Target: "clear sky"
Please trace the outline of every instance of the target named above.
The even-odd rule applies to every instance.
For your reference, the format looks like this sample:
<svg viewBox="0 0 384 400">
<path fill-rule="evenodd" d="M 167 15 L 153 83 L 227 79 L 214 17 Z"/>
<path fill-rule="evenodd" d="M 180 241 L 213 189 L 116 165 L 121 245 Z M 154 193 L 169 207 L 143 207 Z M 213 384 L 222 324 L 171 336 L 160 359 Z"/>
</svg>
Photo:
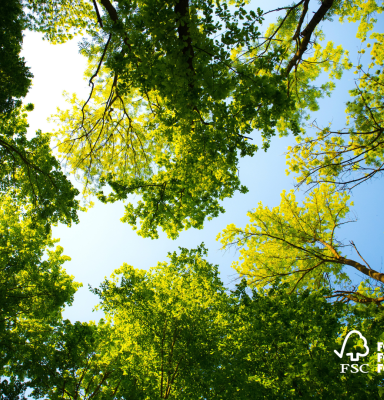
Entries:
<svg viewBox="0 0 384 400">
<path fill-rule="evenodd" d="M 104 205 L 95 200 L 95 207 L 86 213 L 80 213 L 80 223 L 69 228 L 61 225 L 53 228 L 53 237 L 61 239 L 60 245 L 64 247 L 64 253 L 73 259 L 65 264 L 66 271 L 84 285 L 76 294 L 73 306 L 66 309 L 64 317 L 73 320 L 87 321 L 98 319 L 102 314 L 91 312 L 98 299 L 88 291 L 88 283 L 94 287 L 125 262 L 137 268 L 146 269 L 166 259 L 167 252 L 176 251 L 178 246 L 194 248 L 203 241 L 209 250 L 208 261 L 219 265 L 222 280 L 231 288 L 237 275 L 230 265 L 240 254 L 234 251 L 220 251 L 220 243 L 215 241 L 217 234 L 231 222 L 243 227 L 248 221 L 247 212 L 260 203 L 273 207 L 279 204 L 281 191 L 293 189 L 293 177 L 285 174 L 285 153 L 287 146 L 295 144 L 293 136 L 286 138 L 274 138 L 269 150 L 265 153 L 261 150 L 252 158 L 243 159 L 240 163 L 240 179 L 250 189 L 246 195 L 238 193 L 231 199 L 226 199 L 223 203 L 226 213 L 211 221 L 206 223 L 203 230 L 192 229 L 181 233 L 179 239 L 172 241 L 162 234 L 158 240 L 144 239 L 138 236 L 129 225 L 120 222 L 124 207 L 122 203 Z M 51 131 L 56 128 L 54 122 L 47 123 L 47 118 L 54 114 L 57 107 L 66 108 L 63 91 L 70 93 L 76 92 L 79 98 L 85 99 L 90 91 L 82 76 L 87 62 L 78 52 L 77 39 L 62 45 L 52 45 L 45 41 L 36 33 L 25 33 L 23 54 L 34 75 L 33 86 L 24 102 L 34 102 L 35 110 L 29 115 L 30 129 L 28 134 L 32 135 L 36 130 Z M 361 253 L 374 269 L 381 270 L 383 263 L 383 186 L 380 178 L 359 186 L 353 193 L 353 211 L 359 221 L 346 225 L 338 234 L 339 240 L 353 240 Z M 332 121 L 336 130 L 345 126 L 345 103 L 348 99 L 348 90 L 354 87 L 354 73 L 346 73 L 331 98 L 322 99 L 320 111 L 312 116 L 321 127 Z M 354 38 L 358 27 L 354 24 L 344 24 L 323 22 L 327 38 L 350 49 L 351 61 L 357 63 L 359 44 Z M 357 260 L 357 255 L 349 248 L 345 254 Z M 352 277 L 357 276 L 355 272 L 348 269 Z M 270 8 L 275 8 L 270 2 Z"/>
</svg>

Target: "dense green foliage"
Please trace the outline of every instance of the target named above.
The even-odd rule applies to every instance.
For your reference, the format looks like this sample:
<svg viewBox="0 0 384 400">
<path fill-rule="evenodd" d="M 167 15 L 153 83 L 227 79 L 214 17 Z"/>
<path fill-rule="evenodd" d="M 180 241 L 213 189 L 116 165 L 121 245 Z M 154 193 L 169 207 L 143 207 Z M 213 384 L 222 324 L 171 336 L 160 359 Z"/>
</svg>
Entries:
<svg viewBox="0 0 384 400">
<path fill-rule="evenodd" d="M 55 324 L 61 320 L 61 313 L 65 305 L 70 305 L 73 300 L 73 296 L 80 284 L 73 281 L 73 277 L 68 275 L 62 267 L 63 263 L 71 258 L 62 255 L 63 249 L 59 246 L 51 250 L 57 240 L 52 239 L 46 228 L 46 223 L 43 219 L 36 220 L 29 212 L 33 206 L 27 202 L 14 197 L 12 194 L 2 195 L 0 202 L 0 363 L 0 374 L 9 376 L 7 364 L 12 363 L 17 357 L 18 351 L 22 354 L 27 352 L 29 348 L 34 347 L 33 340 L 24 338 L 20 330 L 44 332 L 46 324 Z M 12 390 L 20 386 L 17 380 Z M 23 382 L 24 372 L 19 377 Z"/>
<path fill-rule="evenodd" d="M 39 319 L 49 318 L 54 315 L 59 316 L 61 307 L 66 303 L 71 302 L 76 286 L 72 281 L 72 277 L 63 272 L 61 265 L 70 258 L 62 255 L 63 248 L 57 247 L 54 251 L 50 250 L 58 240 L 53 240 L 46 231 L 44 220 L 36 221 L 26 216 L 30 207 L 27 203 L 21 204 L 17 202 L 10 196 L 2 196 L 0 206 L 1 217 L 0 225 L 1 301 L 1 336 L 15 325 L 18 315 Z M 45 252 L 47 252 L 47 260 L 41 261 Z"/>
<path fill-rule="evenodd" d="M 12 196 L 17 197 L 22 201 L 28 199 L 29 203 L 33 204 L 33 208 L 29 208 L 29 213 L 34 215 L 38 219 L 44 220 L 49 231 L 51 223 L 61 222 L 70 225 L 73 221 L 78 222 L 77 212 L 79 208 L 79 201 L 75 199 L 78 192 L 63 173 L 60 165 L 56 158 L 52 155 L 50 147 L 50 135 L 37 131 L 34 138 L 27 140 L 27 116 L 26 111 L 31 111 L 33 106 L 29 105 L 23 108 L 19 106 L 7 114 L 0 114 L 0 192 L 2 196 L 6 196 L 8 192 L 12 192 Z"/>
<path fill-rule="evenodd" d="M 226 316 L 226 298 L 223 286 L 218 276 L 217 266 L 212 265 L 202 258 L 203 248 L 189 251 L 183 248 L 180 255 L 174 253 L 170 256 L 170 263 L 159 263 L 157 267 L 148 271 L 141 271 L 125 264 L 112 275 L 112 281 L 106 281 L 97 292 L 102 300 L 101 306 L 107 317 L 107 321 L 113 323 L 113 340 L 123 360 L 123 371 L 133 375 L 141 388 L 145 390 L 146 398 L 181 398 L 186 399 L 200 396 L 207 397 L 211 391 L 210 384 L 207 380 L 207 371 L 214 371 L 218 368 L 220 338 L 224 335 L 228 327 L 225 322 Z"/>
<path fill-rule="evenodd" d="M 165 230 L 169 237 L 175 238 L 183 228 L 201 228 L 205 219 L 213 217 L 224 211 L 218 201 L 232 196 L 235 190 L 246 191 L 240 184 L 236 167 L 239 156 L 253 155 L 257 147 L 249 143 L 247 136 L 255 129 L 260 129 L 267 142 L 279 118 L 287 116 L 294 106 L 286 91 L 285 76 L 275 73 L 274 68 L 279 59 L 279 49 L 273 49 L 251 63 L 242 64 L 231 59 L 232 50 L 239 45 L 248 46 L 260 36 L 257 26 L 261 21 L 261 11 L 248 13 L 241 7 L 233 14 L 224 6 L 215 8 L 211 2 L 197 2 L 189 7 L 188 2 L 166 5 L 162 2 L 140 3 L 120 2 L 116 8 L 106 1 L 108 13 L 103 19 L 99 34 L 90 41 L 83 40 L 81 52 L 89 59 L 90 67 L 87 72 L 92 88 L 88 101 L 84 103 L 72 97 L 73 109 L 60 114 L 62 126 L 58 134 L 59 149 L 68 166 L 82 178 L 86 193 L 96 193 L 101 201 L 108 202 L 124 199 L 130 194 L 139 194 L 143 197 L 136 206 L 128 203 L 123 221 L 137 228 L 140 221 L 139 235 L 156 238 L 158 226 Z M 114 193 L 106 197 L 101 189 L 108 183 Z M 238 19 L 244 15 L 250 20 L 241 29 Z M 221 38 L 217 35 L 224 27 L 228 31 Z M 214 17 L 221 22 L 214 23 Z M 291 128 L 297 131 L 297 124 Z"/>
<path fill-rule="evenodd" d="M 0 94 L 0 113 L 6 113 L 12 110 L 16 105 L 21 103 L 18 100 L 26 95 L 31 84 L 32 75 L 25 63 L 25 60 L 19 55 L 22 43 L 22 31 L 24 28 L 24 14 L 20 0 L 10 0 L 1 2 L 0 7 L 0 85 L 1 89 Z"/>
<path fill-rule="evenodd" d="M 180 254 L 169 254 L 170 263 L 161 263 L 149 271 L 139 270 L 125 264 L 97 289 L 107 321 L 100 321 L 98 325 L 65 321 L 55 327 L 36 330 L 20 329 L 19 334 L 38 344 L 17 355 L 18 362 L 9 368 L 15 373 L 27 371 L 19 376 L 29 377 L 34 398 L 65 399 L 245 399 L 284 399 L 288 398 L 345 399 L 360 399 L 377 398 L 382 376 L 375 372 L 376 342 L 383 339 L 382 328 L 383 312 L 376 307 L 371 309 L 352 307 L 340 303 L 330 304 L 324 297 L 325 291 L 287 294 L 285 287 L 276 286 L 265 291 L 249 290 L 244 280 L 229 294 L 218 277 L 217 266 L 210 265 L 203 257 L 205 250 L 201 247 L 195 250 L 181 249 Z M 369 338 L 372 360 L 368 374 L 340 374 L 340 362 L 332 351 L 339 350 L 346 332 L 353 328 L 358 329 Z M 357 351 L 361 343 L 351 340 L 347 351 Z"/>
<path fill-rule="evenodd" d="M 110 339 L 111 333 L 111 328 L 101 322 L 97 326 L 93 323 L 83 323 L 77 322 L 73 324 L 67 320 L 57 323 L 53 326 L 46 325 L 38 330 L 31 330 L 24 327 L 19 330 L 19 335 L 32 342 L 34 346 L 30 346 L 22 352 L 18 352 L 15 359 L 19 360 L 10 369 L 16 374 L 30 379 L 28 386 L 33 390 L 33 398 L 66 399 L 86 399 L 94 397 L 100 399 L 134 398 L 135 398 L 135 385 L 133 380 L 122 374 L 122 367 L 119 357 L 111 357 L 114 346 Z"/>
</svg>

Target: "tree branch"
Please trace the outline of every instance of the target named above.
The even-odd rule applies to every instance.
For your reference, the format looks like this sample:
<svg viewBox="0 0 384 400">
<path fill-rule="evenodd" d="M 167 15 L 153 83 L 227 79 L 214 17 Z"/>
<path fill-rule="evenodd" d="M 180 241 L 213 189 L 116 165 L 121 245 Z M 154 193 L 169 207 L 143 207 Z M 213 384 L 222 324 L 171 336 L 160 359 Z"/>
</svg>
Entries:
<svg viewBox="0 0 384 400">
<path fill-rule="evenodd" d="M 177 30 L 179 39 L 182 43 L 186 42 L 186 46 L 184 46 L 182 52 L 187 61 L 189 69 L 195 76 L 195 71 L 193 65 L 194 52 L 192 44 L 192 40 L 190 34 L 188 25 L 190 21 L 189 14 L 189 0 L 179 0 L 175 5 L 174 12 L 180 16 L 176 20 L 178 24 Z"/>
<path fill-rule="evenodd" d="M 305 0 L 303 10 L 301 15 L 299 21 L 296 31 L 292 39 L 293 40 L 299 39 L 301 28 L 304 21 L 304 19 L 308 11 L 308 5 L 310 0 Z"/>
<path fill-rule="evenodd" d="M 100 15 L 97 5 L 96 0 L 93 0 L 93 4 L 97 15 L 97 19 L 101 28 L 103 28 L 103 25 Z"/>
<path fill-rule="evenodd" d="M 116 10 L 109 0 L 100 0 L 101 4 L 104 6 L 108 13 L 110 17 L 113 22 L 117 22 L 118 20 L 118 15 Z"/>
<path fill-rule="evenodd" d="M 369 265 L 361 255 L 358 250 L 353 241 L 350 241 L 350 242 L 355 249 L 358 254 L 360 257 L 368 267 L 368 268 L 372 270 L 372 269 Z"/>
<path fill-rule="evenodd" d="M 348 259 L 339 255 L 333 247 L 321 239 L 317 240 L 321 243 L 331 251 L 334 256 L 336 260 L 332 262 L 334 262 L 351 266 L 358 270 L 364 274 L 380 282 L 384 283 L 384 274 L 368 268 L 365 266 L 353 260 Z"/>
<path fill-rule="evenodd" d="M 306 28 L 300 33 L 303 39 L 299 48 L 295 55 L 288 64 L 286 71 L 286 75 L 289 75 L 292 69 L 300 60 L 303 54 L 307 49 L 311 36 L 316 27 L 321 21 L 330 8 L 332 7 L 334 0 L 324 0 L 322 4 L 311 20 L 308 24 Z"/>
</svg>

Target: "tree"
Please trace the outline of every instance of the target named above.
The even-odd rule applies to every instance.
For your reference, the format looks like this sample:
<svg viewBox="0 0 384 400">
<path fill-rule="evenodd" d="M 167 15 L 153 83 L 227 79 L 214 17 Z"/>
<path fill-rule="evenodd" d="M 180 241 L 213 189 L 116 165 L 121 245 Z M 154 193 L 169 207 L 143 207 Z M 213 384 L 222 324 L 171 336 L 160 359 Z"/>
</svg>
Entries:
<svg viewBox="0 0 384 400">
<path fill-rule="evenodd" d="M 369 376 L 349 376 L 345 379 L 340 373 L 339 360 L 332 350 L 339 349 L 348 329 L 359 329 L 370 338 L 370 345 L 374 347 L 381 334 L 382 309 L 353 307 L 340 303 L 332 304 L 324 297 L 332 293 L 327 289 L 287 293 L 287 285 L 276 285 L 266 290 L 249 289 L 244 279 L 232 293 L 224 292 L 215 267 L 203 260 L 204 248 L 194 250 L 181 249 L 180 255 L 169 254 L 170 264 L 162 263 L 147 273 L 125 265 L 117 271 L 94 292 L 100 295 L 102 308 L 114 329 L 112 339 L 122 358 L 122 369 L 137 379 L 138 385 L 149 398 L 264 399 L 284 399 L 288 396 L 326 398 L 337 394 L 341 398 L 366 398 L 366 394 L 377 395 L 377 385 L 383 381 L 372 363 Z"/>
<path fill-rule="evenodd" d="M 17 362 L 11 369 L 12 373 L 29 379 L 27 385 L 32 390 L 31 397 L 36 398 L 67 399 L 119 399 L 123 398 L 138 399 L 145 398 L 139 396 L 133 379 L 128 375 L 123 375 L 122 368 L 118 357 L 111 356 L 111 352 L 115 347 L 111 339 L 111 332 L 113 328 L 101 321 L 97 324 L 76 322 L 72 324 L 69 320 L 64 320 L 53 326 L 48 325 L 39 330 L 24 327 L 19 330 L 19 334 L 34 343 L 34 347 L 29 347 L 22 353 L 18 352 L 15 358 Z"/>
<path fill-rule="evenodd" d="M 50 135 L 38 131 L 33 139 L 27 140 L 27 111 L 33 111 L 33 105 L 21 106 L 21 98 L 26 95 L 31 83 L 32 75 L 20 56 L 22 37 L 26 17 L 19 1 L 13 0 L 0 4 L 0 82 L 2 90 L 0 96 L 0 362 L 0 375 L 9 377 L 0 382 L 0 393 L 8 399 L 19 399 L 27 386 L 24 381 L 25 371 L 16 375 L 10 372 L 12 367 L 18 360 L 16 354 L 21 354 L 37 344 L 30 338 L 25 338 L 20 332 L 21 327 L 30 331 L 44 331 L 49 324 L 57 323 L 61 318 L 61 312 L 66 304 L 72 304 L 74 294 L 79 286 L 65 271 L 61 265 L 70 258 L 62 255 L 63 249 L 59 246 L 51 250 L 58 241 L 51 238 L 51 224 L 61 222 L 69 225 L 73 222 L 78 222 L 79 201 L 75 199 L 78 192 L 62 172 L 59 162 L 52 154 L 50 146 Z"/>
<path fill-rule="evenodd" d="M 354 72 L 358 75 L 355 81 L 355 88 L 350 90 L 351 100 L 346 103 L 347 123 L 348 129 L 331 130 L 331 125 L 322 129 L 314 123 L 317 133 L 315 137 L 307 137 L 301 136 L 297 137 L 298 144 L 288 149 L 289 171 L 298 173 L 297 180 L 298 185 L 305 183 L 313 185 L 324 182 L 334 183 L 339 190 L 352 189 L 356 186 L 380 174 L 383 170 L 383 134 L 384 130 L 383 125 L 384 75 L 383 71 L 384 35 L 377 32 L 370 33 L 369 38 L 373 43 L 364 43 L 367 39 L 369 33 L 374 27 L 376 12 L 383 12 L 383 7 L 369 1 L 359 12 L 360 15 L 348 16 L 349 21 L 356 21 L 360 16 L 362 23 L 360 23 L 357 36 L 365 47 L 359 51 L 360 57 L 371 48 L 371 59 L 369 65 L 364 65 L 360 60 Z"/>
<path fill-rule="evenodd" d="M 0 98 L 0 114 L 7 113 L 11 111 L 15 106 L 20 104 L 20 99 L 26 95 L 31 84 L 32 75 L 25 63 L 25 59 L 19 56 L 22 42 L 22 32 L 24 28 L 24 14 L 20 0 L 10 0 L 0 5 L 0 85 L 1 89 Z"/>
<path fill-rule="evenodd" d="M 265 290 L 249 289 L 244 278 L 230 297 L 229 328 L 221 346 L 222 365 L 219 373 L 212 375 L 212 380 L 223 379 L 222 389 L 225 395 L 212 398 L 257 399 L 285 399 L 289 398 L 318 399 L 340 398 L 351 399 L 367 399 L 372 396 L 378 399 L 378 385 L 383 383 L 382 376 L 376 372 L 377 357 L 376 353 L 377 341 L 381 336 L 382 310 L 365 307 L 359 310 L 341 303 L 332 304 L 326 300 L 327 289 L 288 293 L 286 285 L 275 285 Z M 340 374 L 340 361 L 332 350 L 339 350 L 346 334 L 353 329 L 358 329 L 367 337 L 373 354 L 369 361 L 369 374 Z M 356 341 L 349 344 L 356 348 L 362 344 Z"/>
<path fill-rule="evenodd" d="M 22 204 L 27 198 L 32 207 L 28 207 L 28 211 L 37 219 L 44 219 L 47 229 L 50 229 L 50 224 L 60 222 L 69 225 L 73 222 L 78 223 L 77 212 L 80 208 L 79 203 L 75 198 L 79 192 L 72 185 L 62 171 L 59 163 L 52 153 L 50 147 L 50 135 L 37 130 L 35 138 L 27 140 L 27 111 L 34 109 L 32 104 L 25 107 L 18 106 L 7 114 L 0 114 L 0 192 L 1 196 L 9 195 L 18 197 Z"/>
<path fill-rule="evenodd" d="M 32 211 L 37 218 L 45 219 L 48 225 L 59 221 L 69 225 L 73 222 L 78 222 L 77 212 L 80 203 L 74 197 L 79 193 L 71 184 L 62 172 L 60 165 L 51 152 L 50 145 L 50 135 L 38 131 L 33 139 L 27 140 L 27 111 L 33 111 L 33 104 L 22 107 L 20 99 L 26 95 L 31 84 L 32 75 L 26 66 L 24 58 L 20 57 L 22 41 L 22 32 L 25 28 L 27 16 L 25 15 L 19 0 L 12 0 L 0 5 L 1 26 L 0 31 L 0 82 L 2 90 L 0 96 L 0 192 L 3 197 L 10 190 L 14 190 L 14 195 L 18 194 L 23 201 L 26 197 L 34 206 Z"/>
<path fill-rule="evenodd" d="M 37 220 L 31 216 L 30 209 L 34 207 L 26 201 L 22 202 L 14 197 L 13 193 L 3 194 L 0 200 L 0 346 L 1 374 L 9 376 L 7 372 L 10 366 L 18 360 L 16 354 L 26 352 L 29 347 L 33 347 L 33 343 L 30 339 L 26 340 L 20 333 L 21 327 L 26 326 L 31 331 L 40 329 L 44 330 L 45 324 L 53 324 L 61 319 L 61 312 L 65 304 L 72 304 L 74 294 L 81 284 L 73 282 L 73 277 L 68 275 L 61 266 L 70 258 L 62 255 L 63 249 L 59 246 L 51 250 L 57 240 L 53 240 L 46 230 L 46 224 L 44 220 Z M 3 381 L 1 389 L 8 393 L 16 392 L 24 387 L 22 383 L 24 378 L 19 381 L 11 380 L 11 387 Z"/>
<path fill-rule="evenodd" d="M 230 224 L 220 236 L 224 248 L 233 245 L 244 247 L 241 251 L 242 264 L 233 264 L 238 272 L 245 276 L 257 287 L 264 287 L 279 279 L 288 283 L 289 290 L 293 291 L 305 288 L 314 288 L 324 285 L 336 288 L 332 296 L 344 301 L 381 304 L 384 300 L 383 291 L 384 275 L 368 265 L 352 241 L 350 242 L 361 261 L 352 260 L 342 255 L 341 251 L 346 244 L 339 242 L 336 237 L 337 227 L 352 221 L 347 219 L 349 197 L 346 191 L 382 172 L 383 154 L 383 111 L 382 68 L 383 36 L 376 32 L 369 34 L 377 21 L 376 14 L 382 12 L 383 7 L 375 2 L 356 2 L 343 9 L 340 3 L 335 9 L 335 14 L 354 22 L 360 21 L 357 36 L 364 43 L 368 36 L 373 42 L 370 64 L 367 71 L 359 62 L 354 73 L 360 73 L 355 89 L 351 90 L 352 100 L 348 102 L 346 110 L 351 129 L 334 131 L 329 127 L 321 129 L 316 125 L 318 132 L 315 137 L 307 137 L 304 127 L 297 139 L 298 145 L 288 148 L 288 172 L 296 173 L 297 187 L 307 184 L 309 195 L 299 207 L 294 193 L 287 194 L 283 191 L 280 206 L 271 210 L 261 205 L 249 214 L 251 223 L 242 230 Z M 344 265 L 352 266 L 368 277 L 357 286 L 351 288 L 349 278 L 342 269 Z M 351 68 L 353 63 L 344 62 L 344 68 Z M 341 72 L 338 66 L 334 72 L 337 76 Z M 317 53 L 317 43 L 313 46 Z M 373 73 L 372 68 L 379 68 Z M 364 48 L 359 53 L 364 54 Z"/>
<path fill-rule="evenodd" d="M 236 190 L 245 191 L 236 173 L 239 157 L 255 154 L 258 147 L 249 143 L 253 130 L 260 130 L 266 150 L 276 128 L 282 134 L 299 133 L 306 110 L 317 110 L 317 99 L 333 90 L 333 80 L 339 78 L 344 70 L 351 67 L 345 50 L 329 41 L 323 48 L 318 42 L 324 37 L 319 24 L 335 15 L 367 23 L 366 3 L 325 0 L 311 16 L 312 2 L 304 0 L 266 12 L 259 9 L 247 12 L 243 2 L 179 1 L 165 4 L 154 0 L 150 2 L 84 2 L 68 7 L 65 0 L 52 0 L 49 4 L 30 1 L 24 3 L 30 12 L 30 28 L 44 32 L 51 41 L 64 41 L 69 36 L 64 31 L 88 29 L 90 37 L 81 42 L 81 51 L 89 60 L 88 78 L 92 90 L 86 102 L 71 97 L 72 110 L 58 114 L 61 125 L 57 139 L 62 158 L 67 164 L 68 169 L 82 180 L 85 194 L 96 194 L 103 203 L 127 199 L 130 194 L 139 194 L 141 198 L 136 205 L 128 202 L 123 220 L 138 229 L 139 235 L 157 238 L 159 226 L 172 238 L 188 227 L 202 228 L 205 218 L 209 219 L 224 211 L 219 201 L 232 195 Z M 259 27 L 267 14 L 281 11 L 285 13 L 263 33 Z M 324 70 L 330 73 L 330 80 L 320 87 L 312 83 Z M 369 12 L 381 11 L 381 7 L 371 1 Z M 68 17 L 60 21 L 52 10 L 59 10 Z M 106 196 L 103 188 L 108 185 L 113 192 Z"/>
<path fill-rule="evenodd" d="M 125 264 L 113 274 L 111 280 L 106 280 L 99 289 L 92 290 L 101 297 L 100 307 L 106 314 L 107 320 L 113 327 L 114 354 L 120 354 L 123 373 L 131 375 L 145 394 L 145 398 L 162 399 L 169 399 L 173 398 L 188 399 L 198 396 L 208 397 L 211 390 L 206 380 L 208 371 L 213 371 L 217 368 L 218 348 L 221 336 L 225 334 L 226 296 L 223 285 L 218 276 L 217 268 L 202 258 L 206 251 L 202 245 L 195 250 L 181 249 L 180 254 L 169 254 L 170 263 L 160 263 L 149 271 L 139 270 Z"/>
<path fill-rule="evenodd" d="M 304 288 L 314 289 L 324 285 L 338 288 L 333 296 L 363 303 L 373 302 L 379 304 L 384 301 L 382 286 L 384 282 L 384 274 L 371 268 L 361 256 L 353 242 L 351 243 L 363 263 L 347 258 L 341 254 L 345 244 L 337 240 L 337 227 L 353 221 L 348 218 L 349 207 L 348 202 L 349 197 L 345 192 L 337 193 L 332 185 L 323 184 L 311 191 L 300 207 L 293 191 L 287 194 L 283 191 L 280 205 L 272 209 L 265 207 L 260 203 L 257 209 L 248 213 L 251 222 L 243 229 L 230 224 L 218 237 L 224 248 L 234 245 L 239 247 L 248 246 L 240 250 L 242 263 L 235 262 L 233 266 L 240 274 L 246 276 L 255 287 L 264 287 L 278 280 L 287 283 L 291 292 Z M 343 269 L 345 265 L 351 266 L 368 278 L 360 284 L 359 289 L 339 290 L 341 285 L 348 285 L 351 281 Z M 371 278 L 380 286 L 372 291 L 366 286 Z"/>
<path fill-rule="evenodd" d="M 284 78 L 273 73 L 273 66 L 279 52 L 274 51 L 251 65 L 233 68 L 230 59 L 231 49 L 237 42 L 255 39 L 259 35 L 255 24 L 260 21 L 260 15 L 247 16 L 252 23 L 242 29 L 237 28 L 230 13 L 224 8 L 217 9 L 217 13 L 229 30 L 227 37 L 216 44 L 209 37 L 219 31 L 219 25 L 212 23 L 212 2 L 202 3 L 190 8 L 185 4 L 164 6 L 163 1 L 140 6 L 139 11 L 131 14 L 121 6 L 117 11 L 110 2 L 105 2 L 108 15 L 102 25 L 109 36 L 98 36 L 93 43 L 83 42 L 82 51 L 90 60 L 89 78 L 92 90 L 87 102 L 83 104 L 73 97 L 73 109 L 60 115 L 62 127 L 58 135 L 59 149 L 72 172 L 78 172 L 84 183 L 86 191 L 96 193 L 102 202 L 109 202 L 124 199 L 131 193 L 143 195 L 136 208 L 128 203 L 123 220 L 136 228 L 138 218 L 141 222 L 140 235 L 156 238 L 158 226 L 174 239 L 182 229 L 192 227 L 201 228 L 206 217 L 210 218 L 224 211 L 217 200 L 232 196 L 235 190 L 245 191 L 237 176 L 236 166 L 239 150 L 242 155 L 253 154 L 256 148 L 244 139 L 255 127 L 263 130 L 265 137 L 269 138 L 280 115 L 293 107 L 285 92 Z M 189 45 L 184 49 L 183 38 L 190 31 L 180 27 L 186 17 L 185 26 L 192 22 L 194 39 L 187 39 Z M 105 196 L 101 190 L 107 183 L 113 190 L 113 195 Z M 197 13 L 199 9 L 207 15 L 200 21 Z M 234 101 L 226 106 L 226 99 L 232 95 Z M 129 36 L 116 30 L 135 32 Z M 117 29 L 122 20 L 126 26 Z M 97 76 L 100 83 L 92 84 Z M 196 48 L 190 47 L 196 40 Z M 163 28 L 163 21 L 168 21 Z"/>
<path fill-rule="evenodd" d="M 58 245 L 55 250 L 50 250 L 58 240 L 53 240 L 46 230 L 44 221 L 36 221 L 27 215 L 31 205 L 26 202 L 21 204 L 10 195 L 1 197 L 0 202 L 1 217 L 0 222 L 0 293 L 1 299 L 0 340 L 3 347 L 11 342 L 9 335 L 11 335 L 19 320 L 26 318 L 48 320 L 58 317 L 64 304 L 72 302 L 74 294 L 79 286 L 62 268 L 62 264 L 71 258 L 62 255 L 63 249 Z M 46 252 L 47 259 L 43 261 L 43 259 Z"/>
<path fill-rule="evenodd" d="M 0 206 L 1 217 L 0 224 L 0 232 L 1 298 L 1 335 L 4 336 L 4 330 L 10 330 L 17 322 L 18 317 L 49 318 L 58 311 L 66 302 L 70 302 L 79 284 L 73 282 L 73 277 L 67 275 L 61 265 L 70 258 L 62 255 L 63 249 L 59 246 L 54 250 L 50 250 L 58 240 L 54 240 L 46 231 L 44 221 L 36 221 L 29 217 L 24 217 L 32 206 L 26 202 L 20 205 L 10 195 L 1 197 Z M 48 260 L 42 261 L 45 252 Z"/>
<path fill-rule="evenodd" d="M 25 370 L 17 377 L 10 372 L 10 368 L 17 362 L 17 354 L 21 354 L 37 344 L 30 338 L 25 338 L 20 332 L 21 328 L 33 331 L 44 331 L 49 324 L 54 324 L 61 320 L 61 312 L 66 304 L 72 304 L 74 294 L 81 284 L 73 281 L 73 277 L 68 275 L 62 265 L 69 257 L 62 255 L 63 249 L 59 246 L 51 250 L 58 241 L 51 238 L 51 225 L 60 222 L 70 225 L 78 220 L 79 201 L 75 199 L 78 192 L 62 172 L 59 162 L 52 154 L 50 146 L 50 135 L 38 131 L 33 139 L 27 140 L 27 112 L 33 110 L 33 105 L 21 106 L 21 98 L 25 96 L 30 86 L 32 75 L 20 55 L 22 40 L 22 32 L 25 27 L 26 16 L 19 1 L 13 0 L 0 5 L 0 81 L 2 89 L 0 96 L 0 305 L 0 344 L 1 376 L 7 375 L 9 379 L 1 380 L 0 393 L 10 399 L 18 399 L 27 386 L 24 380 Z"/>
</svg>

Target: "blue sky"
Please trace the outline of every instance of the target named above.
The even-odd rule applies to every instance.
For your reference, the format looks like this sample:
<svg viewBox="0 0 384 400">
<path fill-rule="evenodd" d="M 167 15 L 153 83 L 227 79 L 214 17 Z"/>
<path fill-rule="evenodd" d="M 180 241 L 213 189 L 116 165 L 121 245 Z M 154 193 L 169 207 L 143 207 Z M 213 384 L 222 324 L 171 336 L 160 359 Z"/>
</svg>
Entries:
<svg viewBox="0 0 384 400">
<path fill-rule="evenodd" d="M 88 291 L 88 285 L 97 286 L 117 268 L 125 262 L 137 268 L 146 269 L 166 259 L 167 252 L 176 251 L 178 246 L 194 248 L 203 241 L 209 250 L 208 261 L 219 265 L 222 279 L 230 288 L 238 274 L 229 266 L 240 254 L 232 250 L 224 252 L 220 250 L 220 245 L 215 239 L 218 233 L 230 223 L 243 227 L 248 221 L 247 212 L 260 202 L 271 207 L 279 205 L 281 191 L 293 189 L 293 176 L 285 176 L 285 154 L 287 147 L 295 143 L 293 136 L 285 138 L 274 137 L 268 152 L 259 151 L 253 158 L 243 159 L 240 163 L 240 179 L 250 189 L 246 195 L 237 193 L 234 197 L 223 202 L 226 213 L 211 221 L 206 223 L 203 230 L 192 229 L 181 233 L 179 239 L 172 241 L 162 234 L 158 240 L 144 239 L 138 236 L 129 225 L 120 222 L 124 207 L 122 203 L 104 205 L 96 201 L 95 206 L 86 213 L 80 213 L 80 223 L 69 228 L 61 225 L 53 229 L 53 236 L 60 239 L 65 253 L 73 260 L 65 264 L 65 269 L 84 285 L 76 294 L 73 306 L 66 309 L 63 316 L 72 320 L 90 321 L 102 317 L 100 312 L 92 313 L 93 307 L 99 300 Z M 51 45 L 36 33 L 25 33 L 23 54 L 34 75 L 33 86 L 24 102 L 34 102 L 35 110 L 29 115 L 30 129 L 28 134 L 32 135 L 36 130 L 51 131 L 56 128 L 54 122 L 48 123 L 46 119 L 56 112 L 56 107 L 67 108 L 62 92 L 77 92 L 79 98 L 87 98 L 89 88 L 83 78 L 86 61 L 78 52 L 77 39 L 62 45 Z M 374 269 L 378 270 L 382 268 L 384 252 L 383 239 L 384 216 L 382 212 L 383 186 L 379 178 L 355 188 L 352 198 L 355 204 L 353 211 L 358 219 L 356 223 L 346 225 L 339 233 L 338 238 L 346 241 L 353 240 L 361 253 Z M 345 103 L 348 99 L 348 90 L 354 87 L 354 74 L 348 71 L 340 82 L 332 97 L 320 100 L 320 111 L 312 115 L 322 127 L 331 122 L 336 129 L 345 126 Z M 327 38 L 349 49 L 352 62 L 356 63 L 360 44 L 355 38 L 357 24 L 344 24 L 324 22 Z M 346 255 L 352 258 L 359 258 L 353 251 L 347 250 Z M 351 270 L 351 278 L 357 278 L 356 272 Z M 272 2 L 269 8 L 275 8 Z"/>
</svg>

